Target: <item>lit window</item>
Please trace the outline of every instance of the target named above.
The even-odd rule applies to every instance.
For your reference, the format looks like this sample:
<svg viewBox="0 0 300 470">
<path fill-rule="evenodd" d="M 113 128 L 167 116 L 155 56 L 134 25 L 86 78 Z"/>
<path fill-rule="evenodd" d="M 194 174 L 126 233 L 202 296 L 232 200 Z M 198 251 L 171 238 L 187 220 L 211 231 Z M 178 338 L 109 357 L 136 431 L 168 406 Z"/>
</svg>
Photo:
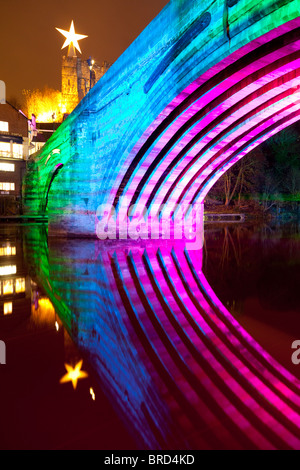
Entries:
<svg viewBox="0 0 300 470">
<path fill-rule="evenodd" d="M 21 293 L 25 292 L 25 279 L 23 278 L 19 279 L 16 279 L 15 284 L 15 293 Z"/>
<path fill-rule="evenodd" d="M 13 313 L 13 304 L 10 302 L 6 303 L 4 303 L 4 315 L 9 315 Z"/>
<path fill-rule="evenodd" d="M 16 274 L 16 266 L 14 265 L 12 266 L 0 266 L 0 276 L 4 276 L 9 275 Z"/>
<path fill-rule="evenodd" d="M 1 163 L 0 161 L 0 171 L 9 172 L 14 172 L 15 170 L 15 166 L 14 164 L 6 163 Z"/>
<path fill-rule="evenodd" d="M 4 182 L 0 182 L 0 190 L 5 191 L 14 191 L 15 189 L 15 183 Z"/>
<path fill-rule="evenodd" d="M 9 246 L 1 247 L 0 248 L 0 256 L 15 256 L 16 254 L 16 248 L 17 247 L 8 245 Z"/>
<path fill-rule="evenodd" d="M 13 280 L 8 280 L 3 282 L 3 295 L 8 295 L 13 294 Z"/>
<path fill-rule="evenodd" d="M 9 130 L 9 126 L 8 122 L 0 121 L 0 131 L 4 132 L 8 132 Z"/>
<path fill-rule="evenodd" d="M 19 159 L 23 158 L 23 145 L 21 144 L 13 144 L 13 157 L 16 158 L 21 158 Z"/>
<path fill-rule="evenodd" d="M 0 142 L 0 155 L 6 157 L 10 157 L 11 155 L 11 150 L 10 143 L 6 142 Z"/>
</svg>

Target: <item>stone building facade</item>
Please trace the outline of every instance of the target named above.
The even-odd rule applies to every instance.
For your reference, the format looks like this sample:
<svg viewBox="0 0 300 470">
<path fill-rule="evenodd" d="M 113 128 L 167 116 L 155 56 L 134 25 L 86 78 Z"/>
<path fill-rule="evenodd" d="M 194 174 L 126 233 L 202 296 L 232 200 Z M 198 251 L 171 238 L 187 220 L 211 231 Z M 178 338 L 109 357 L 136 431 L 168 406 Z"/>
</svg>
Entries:
<svg viewBox="0 0 300 470">
<path fill-rule="evenodd" d="M 111 65 L 106 62 L 104 62 L 100 65 L 90 59 L 84 61 L 81 57 L 73 56 L 63 56 L 62 61 L 62 101 L 64 113 L 68 114 L 74 110 L 77 105 L 89 91 L 103 76 Z"/>
<path fill-rule="evenodd" d="M 29 149 L 28 128 L 28 120 L 26 116 L 7 102 L 4 104 L 0 104 L 0 216 L 7 215 L 18 215 L 21 210 L 22 181 L 26 168 L 26 161 L 28 158 Z"/>
</svg>

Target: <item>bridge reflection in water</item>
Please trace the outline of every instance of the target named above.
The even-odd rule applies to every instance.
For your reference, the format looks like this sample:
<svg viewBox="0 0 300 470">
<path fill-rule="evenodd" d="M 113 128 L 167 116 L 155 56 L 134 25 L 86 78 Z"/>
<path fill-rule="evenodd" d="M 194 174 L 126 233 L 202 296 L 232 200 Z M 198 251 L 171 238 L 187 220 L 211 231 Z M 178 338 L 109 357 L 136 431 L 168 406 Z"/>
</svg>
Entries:
<svg viewBox="0 0 300 470">
<path fill-rule="evenodd" d="M 42 285 L 65 326 L 84 356 L 88 358 L 109 398 L 140 447 L 145 449 L 300 449 L 300 383 L 294 376 L 274 360 L 238 323 L 216 296 L 202 272 L 202 251 L 186 251 L 184 244 L 165 241 L 131 242 L 76 240 L 48 241 L 42 227 L 36 227 L 28 232 L 25 243 L 31 276 Z"/>
</svg>

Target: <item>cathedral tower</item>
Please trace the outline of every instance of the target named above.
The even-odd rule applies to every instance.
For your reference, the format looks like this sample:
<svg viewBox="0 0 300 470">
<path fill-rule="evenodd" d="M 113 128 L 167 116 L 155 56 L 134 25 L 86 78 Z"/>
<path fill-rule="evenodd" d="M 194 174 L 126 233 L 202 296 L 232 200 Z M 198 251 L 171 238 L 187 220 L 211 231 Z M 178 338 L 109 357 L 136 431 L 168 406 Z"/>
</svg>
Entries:
<svg viewBox="0 0 300 470">
<path fill-rule="evenodd" d="M 81 50 L 78 41 L 87 37 L 84 35 L 75 34 L 74 22 L 72 21 L 71 26 L 69 31 L 67 31 L 56 28 L 60 33 L 64 35 L 66 39 L 62 49 L 68 46 L 68 54 L 62 58 L 62 113 L 70 114 L 77 105 L 97 82 L 106 72 L 110 66 L 106 61 L 100 67 L 91 57 L 87 60 L 82 60 L 82 57 L 77 57 L 76 50 L 81 53 Z"/>
</svg>

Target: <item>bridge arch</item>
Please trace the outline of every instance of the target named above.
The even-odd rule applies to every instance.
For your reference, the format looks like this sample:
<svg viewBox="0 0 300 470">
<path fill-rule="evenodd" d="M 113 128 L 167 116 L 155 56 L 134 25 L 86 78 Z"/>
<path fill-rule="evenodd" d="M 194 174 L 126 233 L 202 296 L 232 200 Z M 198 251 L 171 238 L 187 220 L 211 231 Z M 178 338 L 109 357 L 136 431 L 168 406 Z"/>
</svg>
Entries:
<svg viewBox="0 0 300 470">
<path fill-rule="evenodd" d="M 124 196 L 130 201 L 130 205 L 136 204 L 138 212 L 145 206 L 149 209 L 156 202 L 158 208 L 164 203 L 172 209 L 182 202 L 191 204 L 197 201 L 203 202 L 206 195 L 218 178 L 234 164 L 251 150 L 276 133 L 299 119 L 300 87 L 299 77 L 300 73 L 299 31 L 297 20 L 295 30 L 286 34 L 286 25 L 276 31 L 277 37 L 268 34 L 232 54 L 228 65 L 214 75 L 208 70 L 210 77 L 198 79 L 179 95 L 168 106 L 171 112 L 163 111 L 161 122 L 157 127 L 150 126 L 132 151 L 132 160 L 124 170 L 124 174 L 117 191 L 114 187 L 114 206 L 118 207 L 119 199 Z"/>
<path fill-rule="evenodd" d="M 172 0 L 161 13 L 109 70 L 62 125 L 42 151 L 36 164 L 39 182 L 45 186 L 50 171 L 43 163 L 54 148 L 60 148 L 60 157 L 53 156 L 53 163 L 63 162 L 64 166 L 59 185 L 54 182 L 49 203 L 49 233 L 63 233 L 94 236 L 96 232 L 95 215 L 100 204 L 109 204 L 118 212 L 122 198 L 139 213 L 163 204 L 171 211 L 180 204 L 202 203 L 207 193 L 217 179 L 237 161 L 262 142 L 299 119 L 300 81 L 300 20 L 297 0 L 265 0 L 260 3 L 247 0 L 228 1 Z M 30 170 L 27 176 L 27 212 L 34 210 L 33 200 L 40 195 L 32 193 L 31 175 Z"/>
<path fill-rule="evenodd" d="M 48 175 L 48 178 L 45 187 L 45 192 L 40 204 L 40 214 L 45 215 L 47 211 L 48 207 L 48 205 L 49 193 L 54 180 L 58 175 L 59 171 L 60 172 L 64 165 L 60 163 L 54 166 L 51 170 Z"/>
</svg>

